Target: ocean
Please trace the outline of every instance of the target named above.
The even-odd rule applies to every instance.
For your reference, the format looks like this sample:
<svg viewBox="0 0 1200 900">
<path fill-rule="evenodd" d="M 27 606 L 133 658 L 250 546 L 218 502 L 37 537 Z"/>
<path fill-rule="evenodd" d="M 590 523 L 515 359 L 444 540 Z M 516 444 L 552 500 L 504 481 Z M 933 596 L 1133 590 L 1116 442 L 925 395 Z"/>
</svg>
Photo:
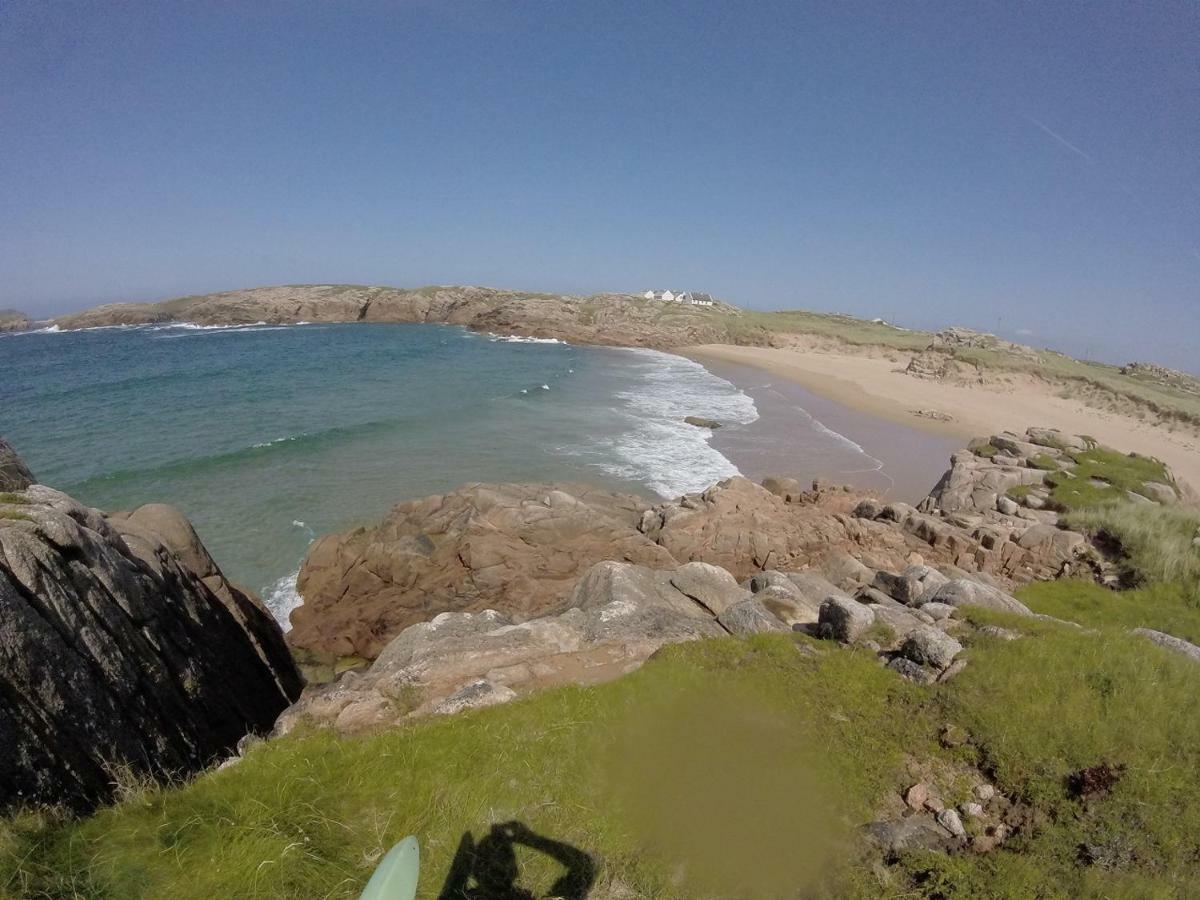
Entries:
<svg viewBox="0 0 1200 900">
<path fill-rule="evenodd" d="M 740 455 L 755 475 L 818 465 L 822 474 L 877 473 L 884 464 L 860 445 L 831 430 L 793 403 L 774 412 L 774 428 L 764 433 L 753 396 L 692 360 L 651 350 L 580 347 L 555 341 L 479 334 L 448 325 L 317 325 L 235 327 L 183 325 L 124 327 L 58 333 L 47 331 L 0 337 L 0 429 L 41 481 L 103 510 L 128 509 L 147 502 L 168 502 L 185 511 L 226 576 L 260 593 L 283 623 L 298 601 L 294 575 L 315 536 L 378 520 L 398 501 L 450 490 L 466 482 L 576 481 L 666 498 L 701 489 L 737 473 Z M 718 436 L 682 422 L 690 414 L 724 422 Z M 769 462 L 761 458 L 769 434 L 778 445 Z"/>
<path fill-rule="evenodd" d="M 750 397 L 690 360 L 653 351 L 579 347 L 558 342 L 477 334 L 455 327 L 427 325 L 328 325 L 209 327 L 179 325 L 28 334 L 0 337 L 0 429 L 42 481 L 102 510 L 127 509 L 148 502 L 167 502 L 182 508 L 227 576 L 259 592 L 281 619 L 295 603 L 294 576 L 309 543 L 318 535 L 377 520 L 395 503 L 477 481 L 579 481 L 651 495 L 675 496 L 737 473 L 734 463 L 710 446 L 708 432 L 683 423 L 684 415 L 698 414 L 733 424 L 752 422 L 758 414 Z"/>
</svg>

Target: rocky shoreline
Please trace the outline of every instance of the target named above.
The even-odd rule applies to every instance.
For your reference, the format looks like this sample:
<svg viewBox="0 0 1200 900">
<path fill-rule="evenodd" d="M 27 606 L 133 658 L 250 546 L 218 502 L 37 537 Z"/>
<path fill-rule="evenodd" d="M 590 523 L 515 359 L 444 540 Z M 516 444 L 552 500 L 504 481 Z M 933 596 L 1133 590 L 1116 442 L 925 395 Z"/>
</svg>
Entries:
<svg viewBox="0 0 1200 900">
<path fill-rule="evenodd" d="M 461 325 L 476 331 L 518 336 L 557 339 L 575 343 L 662 349 L 730 339 L 726 319 L 741 312 L 725 303 L 704 307 L 654 301 L 630 294 L 563 295 L 522 292 L 480 287 L 441 286 L 413 289 L 343 285 L 302 285 L 258 288 L 147 303 L 109 304 L 51 320 L 60 331 L 119 326 L 182 323 L 231 326 L 260 324 L 333 323 L 419 323 Z M 738 340 L 766 343 L 769 331 L 757 327 Z"/>
<path fill-rule="evenodd" d="M 1022 640 L 1021 620 L 1043 621 L 1012 594 L 1021 583 L 1080 575 L 1115 584 L 1120 552 L 1110 542 L 1065 528 L 1052 502 L 1078 453 L 1097 450 L 1091 440 L 1046 429 L 996 434 L 955 455 L 950 469 L 921 504 L 887 503 L 848 488 L 769 477 L 759 485 L 739 476 L 663 504 L 572 484 L 468 485 L 448 494 L 402 503 L 379 525 L 325 537 L 311 547 L 299 580 L 306 600 L 287 639 L 254 596 L 226 580 L 180 512 L 158 504 L 106 515 L 39 483 L 6 444 L 0 443 L 0 727 L 13 751 L 0 769 L 0 805 L 60 804 L 81 813 L 109 801 L 129 777 L 164 780 L 238 762 L 250 738 L 323 726 L 348 735 L 499 704 L 554 686 L 599 684 L 633 672 L 667 644 L 763 634 L 804 634 L 818 643 L 796 643 L 797 652 L 868 652 L 892 676 L 924 687 L 943 684 L 966 671 L 975 642 Z M 887 859 L 913 848 L 990 853 L 1026 828 L 1022 801 L 999 793 L 982 770 L 964 763 L 951 775 L 911 767 L 916 780 L 862 834 Z M 1164 466 L 1160 480 L 1140 484 L 1137 503 L 1175 504 L 1184 492 Z M 1132 633 L 1191 660 L 1200 660 L 1200 647 L 1161 631 L 1141 628 Z M 1012 626 L 980 624 L 978 611 L 1009 615 Z M 969 784 L 971 798 L 955 805 L 941 798 Z M 942 734 L 945 747 L 970 740 L 951 729 Z"/>
</svg>

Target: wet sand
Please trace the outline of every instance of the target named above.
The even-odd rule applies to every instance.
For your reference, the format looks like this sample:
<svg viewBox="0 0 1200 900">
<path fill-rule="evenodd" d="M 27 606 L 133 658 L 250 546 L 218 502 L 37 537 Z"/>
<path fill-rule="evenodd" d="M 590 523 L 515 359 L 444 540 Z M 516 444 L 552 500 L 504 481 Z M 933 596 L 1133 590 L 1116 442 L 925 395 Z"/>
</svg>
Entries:
<svg viewBox="0 0 1200 900">
<path fill-rule="evenodd" d="M 882 496 L 914 503 L 925 496 L 948 467 L 951 454 L 966 444 L 962 439 L 905 426 L 854 409 L 811 392 L 798 383 L 751 366 L 703 357 L 698 358 L 711 372 L 730 381 L 753 398 L 761 418 L 748 425 L 722 427 L 714 432 L 711 445 L 730 459 L 745 476 L 757 480 L 769 475 L 795 477 L 806 484 L 816 478 L 878 492 Z"/>
<path fill-rule="evenodd" d="M 1020 433 L 1030 426 L 1056 427 L 1073 434 L 1087 434 L 1112 447 L 1153 456 L 1170 465 L 1179 479 L 1194 487 L 1200 486 L 1200 438 L 1184 430 L 1175 432 L 1161 425 L 1092 407 L 1051 385 L 1032 379 L 1010 378 L 1008 384 L 996 386 L 949 384 L 905 375 L 902 363 L 886 355 L 859 354 L 822 347 L 763 348 L 722 345 L 688 347 L 687 355 L 715 371 L 720 364 L 748 365 L 779 382 L 792 381 L 864 414 L 933 435 L 954 438 L 963 446 L 971 438 L 1007 430 Z M 933 410 L 953 417 L 945 422 L 914 416 L 915 409 Z"/>
</svg>

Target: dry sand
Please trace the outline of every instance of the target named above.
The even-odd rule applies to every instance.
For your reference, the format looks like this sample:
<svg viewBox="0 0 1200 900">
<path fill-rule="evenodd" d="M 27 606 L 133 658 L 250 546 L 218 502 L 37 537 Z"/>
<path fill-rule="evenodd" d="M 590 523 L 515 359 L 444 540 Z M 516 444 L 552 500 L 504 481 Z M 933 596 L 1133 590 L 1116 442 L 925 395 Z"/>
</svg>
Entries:
<svg viewBox="0 0 1200 900">
<path fill-rule="evenodd" d="M 1074 434 L 1088 434 L 1115 448 L 1153 456 L 1169 464 L 1180 479 L 1200 489 L 1200 440 L 1194 435 L 1087 406 L 1081 402 L 1056 395 L 1051 385 L 1016 375 L 1001 386 L 958 385 L 913 377 L 902 371 L 907 361 L 876 355 L 858 355 L 826 348 L 766 348 L 723 345 L 689 346 L 686 353 L 699 361 L 718 360 L 752 366 L 803 385 L 807 389 L 851 408 L 929 432 L 967 439 L 1008 430 L 1022 433 L 1029 426 L 1055 427 Z M 943 422 L 915 415 L 917 409 L 952 415 L 953 421 Z"/>
</svg>

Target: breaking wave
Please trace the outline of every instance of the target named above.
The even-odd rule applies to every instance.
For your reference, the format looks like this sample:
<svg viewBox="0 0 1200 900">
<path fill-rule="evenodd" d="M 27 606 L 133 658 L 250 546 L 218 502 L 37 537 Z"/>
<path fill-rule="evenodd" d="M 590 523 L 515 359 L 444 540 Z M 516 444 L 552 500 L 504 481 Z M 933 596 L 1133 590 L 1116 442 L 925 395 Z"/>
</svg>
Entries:
<svg viewBox="0 0 1200 900">
<path fill-rule="evenodd" d="M 686 416 L 701 416 L 714 419 L 725 425 L 749 424 L 759 417 L 753 398 L 692 360 L 653 350 L 631 349 L 623 350 L 636 360 L 628 367 L 637 377 L 637 387 L 617 393 L 630 427 L 622 434 L 603 444 L 612 457 L 599 463 L 599 468 L 616 476 L 642 482 L 663 497 L 673 497 L 703 489 L 720 480 L 739 474 L 738 467 L 708 443 L 712 432 L 683 422 Z"/>
</svg>

